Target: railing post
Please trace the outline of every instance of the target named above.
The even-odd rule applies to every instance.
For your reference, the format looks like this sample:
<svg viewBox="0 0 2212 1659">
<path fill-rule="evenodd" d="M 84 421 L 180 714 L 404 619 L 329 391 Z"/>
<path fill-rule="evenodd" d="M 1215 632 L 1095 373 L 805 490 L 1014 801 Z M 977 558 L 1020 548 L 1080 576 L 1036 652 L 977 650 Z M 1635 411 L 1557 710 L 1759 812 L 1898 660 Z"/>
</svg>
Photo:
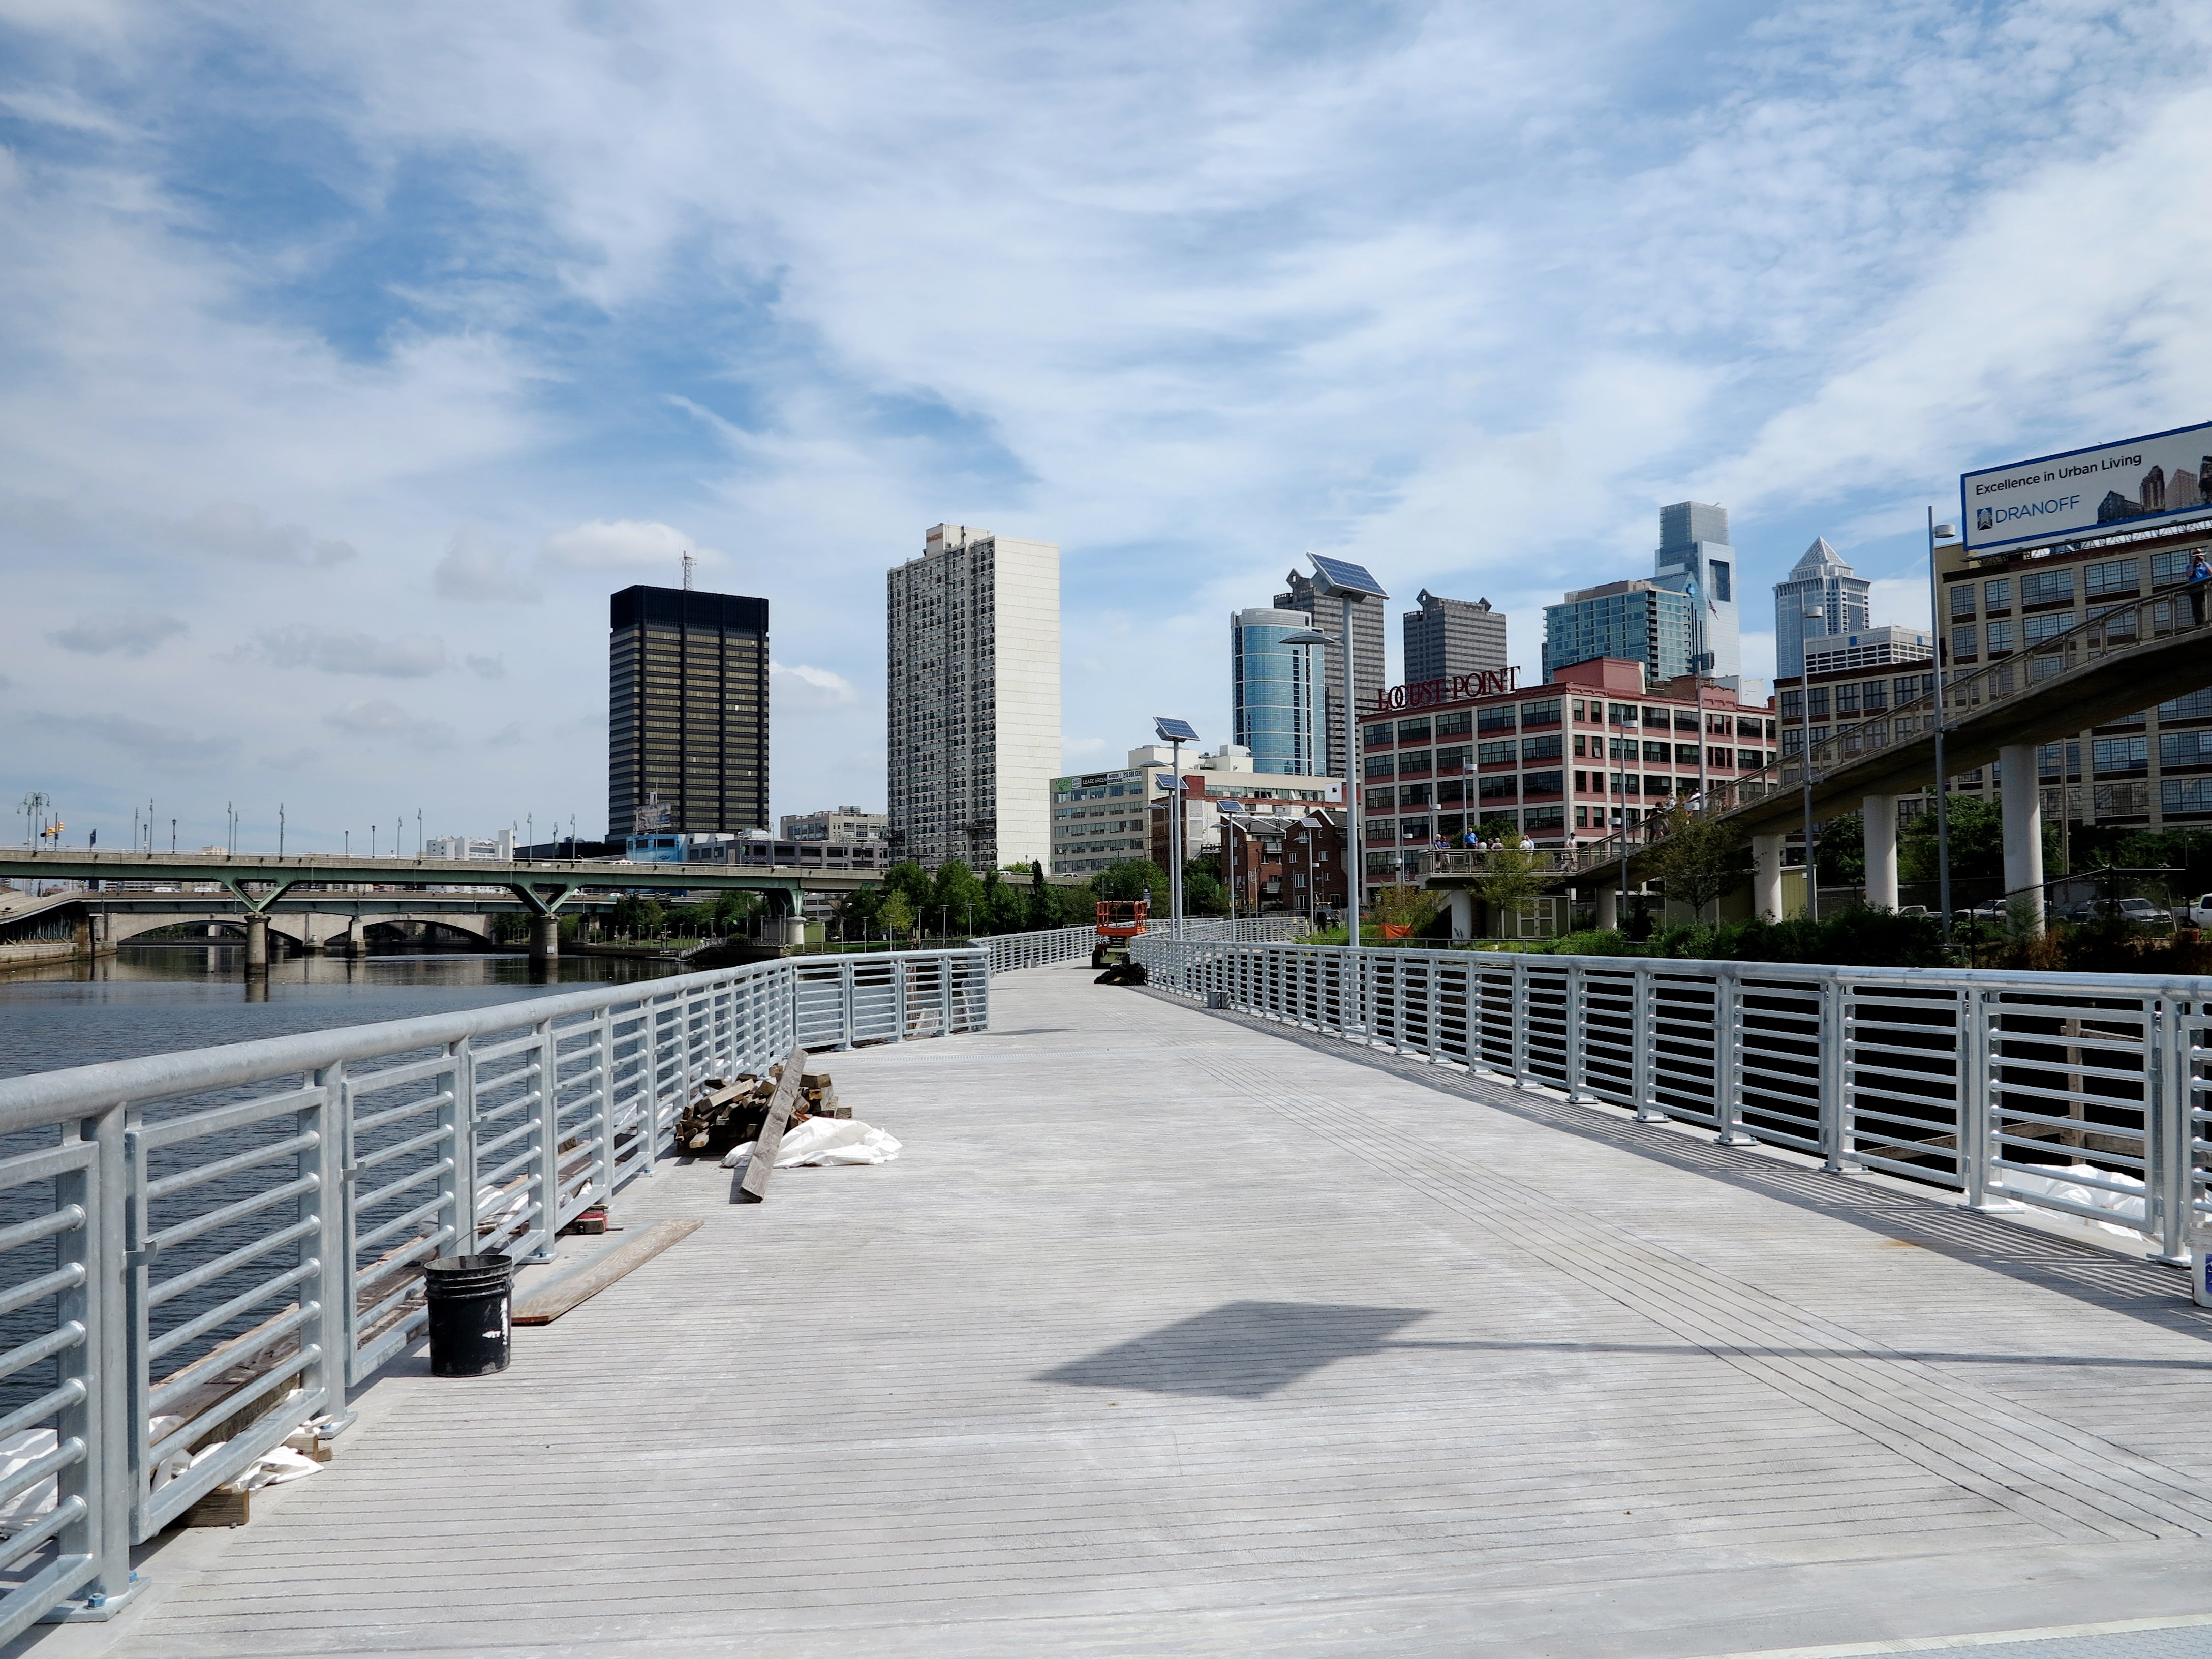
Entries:
<svg viewBox="0 0 2212 1659">
<path fill-rule="evenodd" d="M 1587 1046 L 1585 1037 L 1587 1011 L 1587 990 L 1585 971 L 1580 961 L 1571 961 L 1568 966 L 1565 1012 L 1565 1091 L 1570 1101 L 1580 1102 L 1588 1100 L 1586 1066 Z"/>
<path fill-rule="evenodd" d="M 1754 1145 L 1757 1138 L 1743 1129 L 1740 1064 L 1741 1034 L 1741 982 L 1739 972 L 1723 969 L 1714 980 L 1714 1087 L 1717 1144 L 1726 1146 Z"/>
<path fill-rule="evenodd" d="M 904 1042 L 908 1027 L 907 997 L 908 962 L 902 953 L 893 953 L 891 957 L 894 1028 L 893 1042 Z"/>
<path fill-rule="evenodd" d="M 1847 1032 L 1847 1012 L 1843 981 L 1838 971 L 1832 969 L 1824 974 L 1820 982 L 1820 1013 L 1817 1026 L 1817 1072 L 1819 1091 L 1820 1133 L 1824 1169 L 1833 1173 L 1850 1172 L 1860 1167 L 1850 1154 L 1851 1115 L 1848 1109 L 1845 1083 Z"/>
<path fill-rule="evenodd" d="M 2022 1207 L 2002 1195 L 2002 1183 L 1991 1182 L 1992 1163 L 1997 1149 L 1995 1097 L 1990 1073 L 1992 1052 L 1990 1029 L 1994 1006 L 1985 1002 L 1983 989 L 1971 985 L 1960 993 L 1961 1021 L 1958 1095 L 1957 1139 L 1964 1207 L 1990 1212 L 2003 1212 Z"/>
<path fill-rule="evenodd" d="M 76 1437 L 87 1443 L 81 1491 L 88 1511 L 81 1527 L 64 1531 L 61 1547 L 67 1553 L 74 1532 L 98 1566 L 78 1597 L 82 1613 L 98 1619 L 112 1615 L 137 1590 L 129 1561 L 147 1425 L 139 1390 L 147 1384 L 145 1346 L 132 1340 L 134 1322 L 124 1292 L 126 1271 L 125 1202 L 143 1207 L 143 1167 L 126 1166 L 126 1112 L 119 1103 L 81 1123 L 79 1133 L 95 1144 L 92 1164 L 60 1184 L 63 1201 L 76 1201 L 85 1210 L 84 1285 L 61 1300 L 60 1318 L 78 1318 L 87 1334 L 76 1353 L 86 1395 L 57 1417 L 58 1443 Z M 67 1493 L 70 1476 L 64 1473 L 57 1493 Z M 67 1375 L 70 1362 L 63 1360 L 57 1375 Z"/>
<path fill-rule="evenodd" d="M 2169 998 L 2153 1002 L 2148 1018 L 2155 1021 L 2148 1033 L 2158 1063 L 2149 1067 L 2149 1098 L 2146 1103 L 2146 1231 L 2151 1241 L 2150 1260 L 2183 1267 L 2190 1264 L 2192 1212 L 2191 1184 L 2190 1053 L 2188 1005 Z"/>
<path fill-rule="evenodd" d="M 1516 1086 L 1526 1086 L 1528 1079 L 1528 971 L 1527 957 L 1516 952 L 1510 960 L 1510 1062 L 1513 1081 Z M 1479 972 L 1469 970 L 1470 989 L 1479 981 Z M 1479 1055 L 1471 1042 L 1469 1060 L 1471 1067 Z"/>
<path fill-rule="evenodd" d="M 597 1143 L 597 1197 L 603 1201 L 613 1196 L 619 1171 L 617 1155 L 614 1109 L 614 1040 L 611 1005 L 602 1005 L 592 1022 L 592 1048 L 598 1073 L 593 1132 Z M 642 1166 L 643 1173 L 653 1173 L 651 1161 Z"/>
<path fill-rule="evenodd" d="M 300 1288 L 303 1303 L 311 1293 L 319 1304 L 317 1317 L 301 1332 L 301 1341 L 314 1341 L 322 1352 L 318 1366 L 325 1412 L 336 1414 L 344 1412 L 352 1345 L 351 1293 L 353 1148 L 349 1132 L 353 1103 L 344 1061 L 313 1072 L 313 1084 L 321 1091 L 321 1103 L 299 1114 L 301 1120 L 313 1119 L 319 1143 L 304 1162 L 311 1164 L 317 1185 L 299 1201 L 314 1204 L 319 1231 L 301 1240 L 298 1248 L 303 1256 L 312 1249 L 317 1259 L 317 1273 Z M 313 1373 L 301 1378 L 302 1387 L 314 1388 Z"/>
<path fill-rule="evenodd" d="M 856 1021 L 854 965 L 851 957 L 841 956 L 838 962 L 841 1004 L 841 1020 L 839 1038 L 836 1047 L 839 1051 L 849 1050 L 854 1045 Z"/>
<path fill-rule="evenodd" d="M 448 1143 L 453 1161 L 451 1219 L 454 1232 L 453 1254 L 472 1254 L 477 1233 L 477 1083 L 473 1038 L 465 1038 L 447 1046 L 453 1061 L 453 1103 L 447 1109 L 453 1133 Z M 353 1299 L 349 1286 L 347 1301 L 349 1310 Z"/>
<path fill-rule="evenodd" d="M 550 1018 L 535 1021 L 538 1070 L 537 1161 L 539 1191 L 541 1240 L 535 1255 L 519 1259 L 526 1261 L 550 1261 L 557 1254 L 555 1243 L 559 1229 L 559 1096 L 557 1066 L 557 1041 Z"/>
<path fill-rule="evenodd" d="M 1637 1122 L 1666 1121 L 1668 1115 L 1656 1104 L 1653 1048 L 1656 1039 L 1656 988 L 1651 968 L 1639 962 L 1632 967 L 1631 1039 L 1632 1055 L 1632 1093 Z"/>
</svg>

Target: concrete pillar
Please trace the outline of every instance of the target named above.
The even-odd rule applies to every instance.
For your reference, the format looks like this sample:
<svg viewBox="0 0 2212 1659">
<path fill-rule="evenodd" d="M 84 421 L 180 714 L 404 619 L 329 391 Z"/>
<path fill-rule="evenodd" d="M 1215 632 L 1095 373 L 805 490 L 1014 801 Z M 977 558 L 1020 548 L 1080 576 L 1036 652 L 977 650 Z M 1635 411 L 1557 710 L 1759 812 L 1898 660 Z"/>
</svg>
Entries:
<svg viewBox="0 0 2212 1659">
<path fill-rule="evenodd" d="M 1783 860 L 1785 837 L 1779 834 L 1754 836 L 1752 842 L 1753 856 L 1753 914 L 1775 921 L 1782 919 Z"/>
<path fill-rule="evenodd" d="M 313 913 L 304 913 L 301 919 L 301 954 L 313 957 L 320 954 L 322 947 L 318 939 L 318 923 L 319 920 Z"/>
<path fill-rule="evenodd" d="M 1619 926 L 1619 896 L 1617 890 L 1609 884 L 1600 889 L 1596 895 L 1596 927 L 1601 930 L 1614 929 Z"/>
<path fill-rule="evenodd" d="M 1474 937 L 1474 896 L 1470 890 L 1464 889 L 1448 890 L 1448 899 L 1450 918 L 1451 936 L 1456 941 Z"/>
<path fill-rule="evenodd" d="M 533 915 L 532 921 L 531 959 L 535 962 L 549 962 L 559 957 L 559 930 L 558 917 L 550 915 Z"/>
<path fill-rule="evenodd" d="M 249 912 L 245 918 L 246 933 L 246 967 L 249 972 L 265 972 L 270 965 L 268 916 L 264 913 Z"/>
<path fill-rule="evenodd" d="M 1899 901 L 1896 799 L 1893 796 L 1869 795 L 1862 801 L 1864 831 L 1865 903 L 1873 908 L 1896 909 Z"/>
<path fill-rule="evenodd" d="M 2012 744 L 2000 750 L 2004 878 L 2007 892 L 2027 911 L 2028 932 L 2038 936 L 2043 932 L 2043 869 L 2039 793 L 2033 744 Z"/>
<path fill-rule="evenodd" d="M 365 956 L 368 952 L 366 936 L 360 917 L 356 915 L 348 919 L 345 939 L 345 950 L 348 956 L 357 957 Z"/>
</svg>

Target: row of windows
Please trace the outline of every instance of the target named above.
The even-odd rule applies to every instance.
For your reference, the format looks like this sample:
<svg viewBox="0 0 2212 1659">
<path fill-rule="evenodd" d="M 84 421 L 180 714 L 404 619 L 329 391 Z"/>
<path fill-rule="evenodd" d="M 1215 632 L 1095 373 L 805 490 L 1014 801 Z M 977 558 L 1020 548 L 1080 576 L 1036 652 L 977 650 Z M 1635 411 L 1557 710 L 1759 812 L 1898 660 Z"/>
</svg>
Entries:
<svg viewBox="0 0 2212 1659">
<path fill-rule="evenodd" d="M 2134 556 L 2087 563 L 2081 568 L 2084 592 L 2088 598 L 2141 592 L 2142 562 Z M 2073 600 L 2075 567 L 2048 571 L 2023 573 L 2019 579 L 2020 601 L 2023 609 Z M 2154 588 L 2185 583 L 2193 549 L 2154 553 L 2148 562 Z M 1990 579 L 1978 584 L 1981 609 L 1984 615 L 2008 611 L 2012 605 L 2013 580 L 2008 577 Z M 1949 612 L 1954 619 L 1970 617 L 1976 613 L 1977 584 L 1970 581 L 1956 584 L 1950 591 Z"/>
</svg>

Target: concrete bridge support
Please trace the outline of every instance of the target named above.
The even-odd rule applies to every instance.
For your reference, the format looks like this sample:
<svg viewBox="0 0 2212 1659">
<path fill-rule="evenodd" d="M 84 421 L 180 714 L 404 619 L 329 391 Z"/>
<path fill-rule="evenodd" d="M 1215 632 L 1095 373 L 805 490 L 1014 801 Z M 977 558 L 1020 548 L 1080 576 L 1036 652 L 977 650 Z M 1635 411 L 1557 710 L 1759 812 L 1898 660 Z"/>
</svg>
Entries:
<svg viewBox="0 0 2212 1659">
<path fill-rule="evenodd" d="M 248 972 L 267 972 L 270 964 L 269 948 L 269 920 L 265 913 L 248 912 L 244 918 L 246 934 L 246 967 Z"/>
<path fill-rule="evenodd" d="M 2033 744 L 2011 744 L 1999 750 L 2005 889 L 2021 908 L 2028 933 L 2039 936 L 2044 930 L 2043 869 L 2039 794 Z"/>
<path fill-rule="evenodd" d="M 357 915 L 348 918 L 343 943 L 344 953 L 351 957 L 361 957 L 368 955 L 368 942 L 361 918 Z"/>
<path fill-rule="evenodd" d="M 550 962 L 557 959 L 559 953 L 559 918 L 554 915 L 538 915 L 532 917 L 532 936 L 530 958 L 532 962 Z"/>
<path fill-rule="evenodd" d="M 1753 915 L 1776 921 L 1782 920 L 1782 882 L 1784 836 L 1779 834 L 1753 836 L 1752 842 L 1753 855 Z"/>
<path fill-rule="evenodd" d="M 1448 898 L 1450 919 L 1451 937 L 1455 940 L 1469 939 L 1474 936 L 1474 895 L 1466 888 L 1449 890 Z"/>
<path fill-rule="evenodd" d="M 1599 889 L 1596 894 L 1596 927 L 1601 930 L 1616 929 L 1620 925 L 1619 893 L 1614 886 L 1608 884 Z"/>
<path fill-rule="evenodd" d="M 1865 902 L 1869 907 L 1895 910 L 1899 902 L 1899 878 L 1897 855 L 1897 803 L 1894 796 L 1870 795 L 1864 798 L 1863 804 L 1865 877 Z"/>
</svg>

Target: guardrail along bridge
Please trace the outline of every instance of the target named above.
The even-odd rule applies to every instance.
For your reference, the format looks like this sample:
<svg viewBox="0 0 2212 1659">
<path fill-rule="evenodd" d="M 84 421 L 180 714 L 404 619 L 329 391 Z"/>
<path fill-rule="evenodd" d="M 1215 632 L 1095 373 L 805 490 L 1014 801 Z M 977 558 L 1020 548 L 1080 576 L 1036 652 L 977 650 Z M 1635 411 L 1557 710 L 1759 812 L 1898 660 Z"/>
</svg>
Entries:
<svg viewBox="0 0 2212 1659">
<path fill-rule="evenodd" d="M 404 1022 L 0 1079 L 2 1432 L 44 1436 L 0 1482 L 5 1650 L 67 1656 L 898 1654 L 1622 1654 L 1673 1659 L 1817 1650 L 1870 1653 L 2074 1631 L 2051 1656 L 2200 1652 L 2212 1636 L 2212 1334 L 2185 1267 L 2206 1205 L 2212 982 L 1307 948 L 1248 921 L 1138 939 L 1147 988 L 1094 986 L 1085 929 L 900 956 L 797 958 Z M 481 1379 L 432 1379 L 420 1352 L 419 1262 L 468 1246 L 535 1258 L 584 1206 L 605 1200 L 619 1226 L 696 1218 L 699 1231 L 548 1327 L 517 1331 L 511 1369 Z M 767 1204 L 733 1206 L 729 1170 L 675 1156 L 674 1115 L 707 1077 L 760 1067 L 795 1042 L 827 1058 L 842 1101 L 905 1143 L 892 1164 L 781 1172 Z M 265 1449 L 312 1422 L 336 1438 L 316 1476 L 263 1491 L 241 1528 L 163 1530 Z"/>
</svg>

